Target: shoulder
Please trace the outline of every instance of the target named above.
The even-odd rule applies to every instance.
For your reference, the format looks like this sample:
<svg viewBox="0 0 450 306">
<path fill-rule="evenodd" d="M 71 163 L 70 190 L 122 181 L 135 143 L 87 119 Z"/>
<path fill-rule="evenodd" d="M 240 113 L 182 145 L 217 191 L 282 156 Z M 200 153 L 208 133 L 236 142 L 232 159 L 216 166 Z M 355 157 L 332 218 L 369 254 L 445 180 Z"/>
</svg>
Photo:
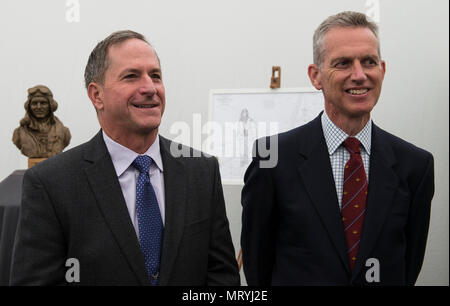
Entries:
<svg viewBox="0 0 450 306">
<path fill-rule="evenodd" d="M 86 166 L 84 158 L 85 152 L 89 151 L 91 145 L 89 141 L 73 148 L 49 158 L 38 164 L 26 171 L 26 175 L 31 176 L 35 176 L 45 181 L 59 183 L 63 181 L 67 181 L 67 178 L 76 175 Z"/>
<path fill-rule="evenodd" d="M 300 148 L 307 146 L 315 146 L 317 142 L 322 140 L 323 134 L 320 122 L 320 116 L 304 125 L 298 127 L 285 132 L 261 138 L 256 141 L 254 145 L 254 149 L 258 153 L 257 156 L 260 156 L 259 152 L 266 150 L 274 151 L 276 149 L 280 156 L 289 156 L 298 152 Z"/>
<path fill-rule="evenodd" d="M 374 130 L 372 136 L 372 154 L 374 155 L 381 156 L 387 163 L 392 164 L 394 170 L 398 176 L 407 180 L 410 186 L 418 186 L 424 177 L 429 183 L 433 180 L 434 174 L 434 159 L 431 153 L 423 149 L 418 147 L 413 144 L 398 137 L 379 128 L 374 125 Z"/>
<path fill-rule="evenodd" d="M 314 120 L 306 124 L 290 130 L 283 133 L 279 134 L 279 141 L 280 145 L 285 146 L 295 145 L 307 140 L 316 138 L 317 135 L 323 135 L 321 127 L 318 121 Z"/>
<path fill-rule="evenodd" d="M 18 127 L 14 130 L 13 135 L 13 141 L 14 143 L 19 142 L 20 142 L 21 131 L 22 127 Z"/>
<path fill-rule="evenodd" d="M 162 154 L 169 158 L 175 159 L 176 161 L 188 166 L 211 167 L 216 167 L 218 163 L 217 158 L 213 156 L 201 151 L 174 141 L 168 139 L 162 136 L 159 136 L 161 149 Z"/>
<path fill-rule="evenodd" d="M 421 160 L 434 159 L 431 153 L 421 148 L 386 131 L 378 127 L 374 123 L 373 127 L 374 127 L 373 135 L 374 139 L 372 142 L 373 144 L 375 139 L 379 143 L 388 143 L 393 150 L 398 160 L 403 160 L 410 161 Z"/>
<path fill-rule="evenodd" d="M 21 126 L 17 127 L 14 131 L 14 135 L 17 135 L 22 137 L 25 136 L 31 135 L 31 131 L 27 128 L 29 127 L 24 126 Z"/>
<path fill-rule="evenodd" d="M 164 138 L 160 136 L 160 146 L 164 170 L 166 174 L 174 179 L 181 179 L 186 180 L 192 189 L 203 188 L 207 186 L 214 186 L 219 181 L 220 175 L 219 166 L 217 158 L 200 151 L 187 146 Z"/>
</svg>

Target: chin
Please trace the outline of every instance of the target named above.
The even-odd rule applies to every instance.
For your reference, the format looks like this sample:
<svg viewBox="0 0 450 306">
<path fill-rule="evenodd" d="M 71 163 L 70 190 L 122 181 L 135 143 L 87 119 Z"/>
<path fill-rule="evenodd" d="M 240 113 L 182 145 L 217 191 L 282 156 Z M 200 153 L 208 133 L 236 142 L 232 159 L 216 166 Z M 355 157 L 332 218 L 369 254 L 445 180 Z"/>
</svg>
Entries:
<svg viewBox="0 0 450 306">
<path fill-rule="evenodd" d="M 369 102 L 365 102 L 367 103 L 363 103 L 355 104 L 351 105 L 348 109 L 349 113 L 356 115 L 354 116 L 359 116 L 370 113 L 374 107 L 375 105 L 376 104 Z"/>
<path fill-rule="evenodd" d="M 138 133 L 142 135 L 145 135 L 153 133 L 156 131 L 157 133 L 160 123 L 159 125 L 159 121 L 158 124 L 152 124 L 142 125 L 138 127 Z"/>
<path fill-rule="evenodd" d="M 360 109 L 358 110 L 352 110 L 347 113 L 349 118 L 357 119 L 362 118 L 367 116 L 370 117 L 371 109 L 363 109 L 365 110 Z"/>
</svg>

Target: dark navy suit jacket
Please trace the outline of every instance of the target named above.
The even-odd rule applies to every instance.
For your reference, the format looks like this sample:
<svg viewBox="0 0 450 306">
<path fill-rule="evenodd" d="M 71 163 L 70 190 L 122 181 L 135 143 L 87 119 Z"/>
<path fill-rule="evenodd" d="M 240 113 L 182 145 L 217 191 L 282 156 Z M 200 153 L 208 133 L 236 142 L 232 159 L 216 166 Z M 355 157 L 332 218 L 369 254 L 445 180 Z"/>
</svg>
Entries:
<svg viewBox="0 0 450 306">
<path fill-rule="evenodd" d="M 260 168 L 259 163 L 262 159 L 257 153 L 245 175 L 245 185 L 242 192 L 243 215 L 241 240 L 245 275 L 248 285 L 413 285 L 416 281 L 422 265 L 428 233 L 431 200 L 434 193 L 434 162 L 431 154 L 386 132 L 373 124 L 368 193 L 362 238 L 354 271 L 350 270 L 346 244 L 331 165 L 319 115 L 316 119 L 303 126 L 278 135 L 278 162 L 275 168 Z M 366 273 L 372 274 L 373 265 L 365 265 L 370 257 L 379 261 L 379 283 L 367 282 Z"/>
</svg>

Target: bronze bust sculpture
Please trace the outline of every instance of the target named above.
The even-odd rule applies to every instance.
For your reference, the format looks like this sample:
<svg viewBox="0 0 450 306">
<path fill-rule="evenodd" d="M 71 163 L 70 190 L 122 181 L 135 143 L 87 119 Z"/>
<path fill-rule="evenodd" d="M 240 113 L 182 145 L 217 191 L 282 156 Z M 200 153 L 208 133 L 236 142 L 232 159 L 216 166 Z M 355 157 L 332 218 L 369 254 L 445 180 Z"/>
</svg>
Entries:
<svg viewBox="0 0 450 306">
<path fill-rule="evenodd" d="M 69 129 L 63 125 L 61 121 L 53 114 L 56 110 L 58 106 L 57 102 L 53 99 L 53 95 L 48 87 L 42 85 L 38 85 L 28 89 L 28 98 L 24 105 L 26 112 L 25 116 L 20 122 L 20 126 L 14 130 L 13 139 L 14 144 L 18 147 L 22 154 L 30 158 L 45 158 L 53 156 L 59 153 L 70 143 L 71 135 Z"/>
</svg>

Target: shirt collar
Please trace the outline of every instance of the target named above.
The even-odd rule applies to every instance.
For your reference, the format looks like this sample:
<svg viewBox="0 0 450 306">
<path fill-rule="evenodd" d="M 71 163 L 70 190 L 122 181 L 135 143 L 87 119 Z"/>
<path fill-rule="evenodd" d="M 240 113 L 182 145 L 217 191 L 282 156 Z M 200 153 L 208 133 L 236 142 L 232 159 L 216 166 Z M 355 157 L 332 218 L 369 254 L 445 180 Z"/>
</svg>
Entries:
<svg viewBox="0 0 450 306">
<path fill-rule="evenodd" d="M 163 172 L 163 167 L 161 154 L 160 151 L 159 135 L 154 142 L 144 154 L 139 154 L 118 143 L 113 140 L 102 130 L 103 137 L 107 148 L 112 160 L 117 176 L 120 177 L 130 166 L 137 156 L 142 155 L 146 155 L 150 156 L 160 171 Z"/>
<path fill-rule="evenodd" d="M 332 155 L 339 147 L 349 136 L 332 122 L 324 110 L 321 118 L 322 126 L 324 135 L 328 149 L 330 155 Z M 370 118 L 364 127 L 357 135 L 353 136 L 358 139 L 363 146 L 364 150 L 365 150 L 369 156 L 371 152 L 371 139 L 372 121 Z"/>
</svg>

